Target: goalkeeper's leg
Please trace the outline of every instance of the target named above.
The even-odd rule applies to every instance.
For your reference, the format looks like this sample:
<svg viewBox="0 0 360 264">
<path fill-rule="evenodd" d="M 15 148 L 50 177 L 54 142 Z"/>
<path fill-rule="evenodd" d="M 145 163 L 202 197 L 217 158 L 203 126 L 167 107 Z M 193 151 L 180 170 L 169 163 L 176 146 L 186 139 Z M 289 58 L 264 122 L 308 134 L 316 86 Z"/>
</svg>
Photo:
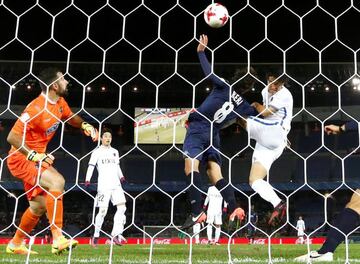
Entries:
<svg viewBox="0 0 360 264">
<path fill-rule="evenodd" d="M 18 228 L 14 236 L 6 248 L 6 252 L 12 254 L 23 254 L 27 255 L 29 251 L 30 251 L 30 254 L 38 254 L 34 251 L 31 251 L 27 248 L 22 244 L 27 235 L 31 234 L 30 233 L 37 224 L 40 218 L 45 212 L 45 197 L 40 195 L 35 197 L 29 202 L 30 206 L 23 214 Z"/>
<path fill-rule="evenodd" d="M 40 185 L 48 189 L 48 193 L 46 197 L 45 205 L 48 219 L 49 219 L 50 227 L 53 237 L 52 253 L 56 254 L 60 254 L 61 252 L 77 245 L 79 241 L 73 240 L 69 240 L 64 237 L 62 233 L 63 223 L 63 194 L 65 182 L 64 178 L 54 167 L 50 167 L 41 174 L 40 180 Z"/>
</svg>

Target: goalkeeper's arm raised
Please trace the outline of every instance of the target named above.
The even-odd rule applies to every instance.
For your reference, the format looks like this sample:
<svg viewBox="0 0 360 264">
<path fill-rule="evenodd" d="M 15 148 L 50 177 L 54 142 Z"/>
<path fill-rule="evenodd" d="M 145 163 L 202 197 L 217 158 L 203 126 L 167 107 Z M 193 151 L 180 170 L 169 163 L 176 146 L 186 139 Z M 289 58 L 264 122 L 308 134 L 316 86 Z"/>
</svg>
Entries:
<svg viewBox="0 0 360 264">
<path fill-rule="evenodd" d="M 90 136 L 94 142 L 98 140 L 99 136 L 98 130 L 95 127 L 88 123 L 83 120 L 79 115 L 75 115 L 69 120 L 69 124 L 74 127 L 79 128 L 81 128 L 86 136 Z"/>
</svg>

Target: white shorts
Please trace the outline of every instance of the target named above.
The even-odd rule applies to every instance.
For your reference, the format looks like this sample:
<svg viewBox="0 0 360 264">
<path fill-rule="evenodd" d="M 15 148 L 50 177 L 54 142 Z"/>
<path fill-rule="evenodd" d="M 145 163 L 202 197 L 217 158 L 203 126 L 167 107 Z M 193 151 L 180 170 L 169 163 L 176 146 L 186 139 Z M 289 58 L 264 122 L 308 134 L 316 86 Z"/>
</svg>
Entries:
<svg viewBox="0 0 360 264">
<path fill-rule="evenodd" d="M 206 223 L 211 224 L 218 225 L 222 225 L 222 214 L 208 214 L 207 217 Z"/>
<path fill-rule="evenodd" d="M 299 237 L 305 236 L 304 235 L 304 231 L 302 230 L 298 230 L 297 234 L 298 236 Z"/>
<path fill-rule="evenodd" d="M 272 164 L 276 159 L 280 157 L 286 145 L 287 141 L 287 133 L 282 126 L 274 123 L 277 123 L 273 121 L 269 121 L 259 118 L 254 117 L 247 119 L 247 130 L 249 134 L 250 138 L 255 139 L 256 143 L 252 159 L 252 163 L 257 162 L 261 163 L 265 168 L 269 171 Z"/>
<path fill-rule="evenodd" d="M 121 186 L 119 186 L 114 189 L 108 190 L 98 190 L 98 192 L 96 198 L 96 206 L 99 207 L 107 207 L 110 205 L 109 204 L 110 199 L 113 205 L 124 204 L 126 203 L 126 199 L 124 193 L 124 192 Z"/>
</svg>

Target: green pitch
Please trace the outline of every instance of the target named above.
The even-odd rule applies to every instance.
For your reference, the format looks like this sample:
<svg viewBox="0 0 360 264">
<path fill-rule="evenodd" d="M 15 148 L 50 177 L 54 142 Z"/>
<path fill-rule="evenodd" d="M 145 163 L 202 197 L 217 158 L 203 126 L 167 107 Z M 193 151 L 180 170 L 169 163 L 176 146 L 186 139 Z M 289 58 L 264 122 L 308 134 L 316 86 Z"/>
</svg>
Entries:
<svg viewBox="0 0 360 264">
<path fill-rule="evenodd" d="M 122 263 L 126 264 L 139 263 L 149 263 L 149 257 L 150 249 L 149 245 L 125 245 L 121 247 L 115 245 L 110 252 L 110 246 L 106 245 L 100 246 L 96 249 L 86 245 L 81 245 L 74 249 L 71 255 L 71 262 L 68 261 L 69 253 L 59 256 L 55 256 L 51 254 L 49 245 L 43 245 L 32 248 L 40 254 L 31 256 L 28 263 L 42 263 L 46 264 L 57 263 L 94 263 L 98 264 L 107 263 Z M 189 245 L 154 245 L 151 263 L 166 264 L 189 263 Z M 231 253 L 232 263 L 268 263 L 268 245 L 230 245 Z M 224 263 L 228 263 L 228 245 L 217 246 L 203 245 L 194 245 L 192 255 L 192 263 L 206 264 L 211 263 L 217 264 Z M 306 245 L 274 245 L 271 247 L 272 263 L 284 263 L 288 264 L 293 263 L 293 258 L 306 252 Z M 5 246 L 1 244 L 0 263 L 5 264 L 9 263 L 14 264 L 26 263 L 26 256 L 10 255 L 5 253 Z M 360 244 L 350 244 L 349 259 L 350 263 L 360 262 Z M 334 256 L 334 263 L 345 263 L 345 246 L 341 245 L 337 250 Z M 320 245 L 312 246 L 313 250 L 318 249 Z"/>
</svg>

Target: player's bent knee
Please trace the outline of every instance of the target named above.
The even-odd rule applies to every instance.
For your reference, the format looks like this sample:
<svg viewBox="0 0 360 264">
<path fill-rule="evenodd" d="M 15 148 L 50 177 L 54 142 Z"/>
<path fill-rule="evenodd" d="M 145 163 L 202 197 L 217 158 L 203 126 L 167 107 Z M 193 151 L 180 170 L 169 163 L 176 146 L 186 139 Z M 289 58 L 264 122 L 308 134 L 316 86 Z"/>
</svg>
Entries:
<svg viewBox="0 0 360 264">
<path fill-rule="evenodd" d="M 54 176 L 53 183 L 53 187 L 54 189 L 63 190 L 65 185 L 65 181 L 64 177 L 60 174 L 58 174 L 55 178 Z"/>
<path fill-rule="evenodd" d="M 30 209 L 33 214 L 38 216 L 42 216 L 46 211 L 46 207 L 42 205 L 30 205 Z"/>
</svg>

